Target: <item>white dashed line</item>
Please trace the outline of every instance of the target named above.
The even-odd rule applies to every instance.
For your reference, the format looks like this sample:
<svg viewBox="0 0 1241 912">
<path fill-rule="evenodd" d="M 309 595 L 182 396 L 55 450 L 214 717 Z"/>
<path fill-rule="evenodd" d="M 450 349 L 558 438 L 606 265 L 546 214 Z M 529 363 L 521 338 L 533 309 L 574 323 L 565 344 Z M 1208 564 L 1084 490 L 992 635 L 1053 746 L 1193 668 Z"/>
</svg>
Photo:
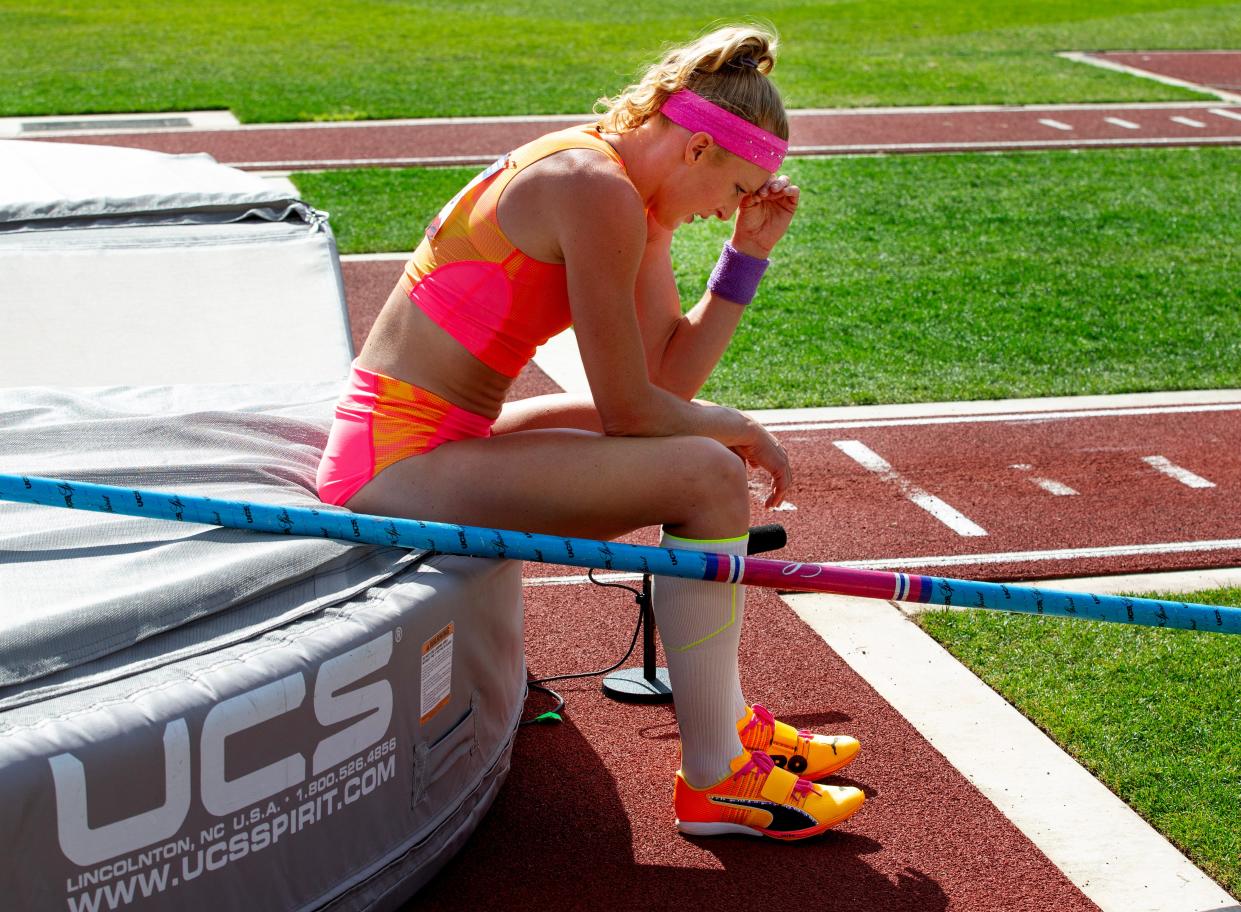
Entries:
<svg viewBox="0 0 1241 912">
<path fill-rule="evenodd" d="M 833 441 L 836 447 L 865 468 L 896 484 L 908 499 L 962 536 L 986 536 L 987 532 L 941 499 L 917 487 L 894 470 L 890 464 L 859 440 Z"/>
<path fill-rule="evenodd" d="M 1222 117 L 1234 120 L 1241 121 L 1241 113 L 1235 111 L 1231 111 L 1219 108 L 1210 108 L 1209 113 Z"/>
<path fill-rule="evenodd" d="M 1105 117 L 1104 120 L 1109 123 L 1127 129 L 1133 130 L 1140 129 L 1140 125 L 1134 122 L 1115 117 Z"/>
<path fill-rule="evenodd" d="M 1038 122 L 1044 125 L 1058 130 L 1067 131 L 1071 131 L 1074 129 L 1072 126 L 1061 121 L 1047 118 L 1040 118 Z"/>
<path fill-rule="evenodd" d="M 1206 124 L 1204 122 L 1182 116 L 1172 116 L 1170 119 L 1171 121 L 1195 128 L 1205 128 Z"/>
<path fill-rule="evenodd" d="M 1170 477 L 1191 488 L 1214 488 L 1215 484 L 1190 471 L 1171 462 L 1165 457 L 1160 455 L 1143 456 L 1143 461 L 1156 470 Z"/>
<path fill-rule="evenodd" d="M 1057 496 L 1073 496 L 1079 493 L 1069 486 L 1054 480 L 1031 475 L 1029 480 L 1045 491 Z M 1025 464 L 1015 464 L 1010 467 L 1021 472 L 1031 471 L 1032 466 Z"/>
</svg>

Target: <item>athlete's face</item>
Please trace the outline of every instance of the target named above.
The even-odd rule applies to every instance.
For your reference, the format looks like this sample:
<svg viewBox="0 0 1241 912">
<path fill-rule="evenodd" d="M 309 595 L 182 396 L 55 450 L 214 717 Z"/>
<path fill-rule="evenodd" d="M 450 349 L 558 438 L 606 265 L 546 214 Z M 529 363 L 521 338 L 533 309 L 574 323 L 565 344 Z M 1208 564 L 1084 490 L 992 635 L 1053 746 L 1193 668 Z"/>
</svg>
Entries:
<svg viewBox="0 0 1241 912">
<path fill-rule="evenodd" d="M 773 176 L 770 172 L 715 145 L 706 133 L 696 133 L 690 139 L 679 174 L 671 181 L 660 221 L 670 229 L 692 222 L 695 217 L 705 219 L 714 217 L 724 220 L 732 219 L 744 196 L 758 191 Z"/>
</svg>

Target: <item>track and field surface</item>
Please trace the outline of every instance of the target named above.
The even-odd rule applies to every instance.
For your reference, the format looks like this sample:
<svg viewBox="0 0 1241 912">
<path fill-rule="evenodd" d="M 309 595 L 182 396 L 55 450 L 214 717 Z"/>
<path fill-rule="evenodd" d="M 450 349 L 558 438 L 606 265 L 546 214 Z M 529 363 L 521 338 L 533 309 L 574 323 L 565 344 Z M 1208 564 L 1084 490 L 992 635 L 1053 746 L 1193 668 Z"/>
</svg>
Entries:
<svg viewBox="0 0 1241 912">
<path fill-rule="evenodd" d="M 1105 147 L 1221 145 L 1241 145 L 1241 105 L 1216 101 L 1133 105 L 1054 105 L 1013 108 L 983 107 L 792 111 L 790 144 L 793 155 L 865 154 Z M 15 135 L 49 141 L 127 146 L 171 153 L 206 151 L 223 163 L 248 170 L 307 170 L 339 168 L 482 164 L 548 131 L 591 120 L 589 114 L 547 118 L 495 119 L 355 123 L 346 125 L 287 125 L 213 129 L 173 128 L 136 132 L 77 132 L 53 136 L 44 130 Z"/>
<path fill-rule="evenodd" d="M 792 544 L 779 557 L 987 580 L 1038 579 L 1241 565 L 1241 456 L 1234 444 L 1241 432 L 1241 390 L 1230 394 L 1118 397 L 1127 403 L 1062 400 L 1063 407 L 1041 411 L 1015 402 L 1012 409 L 932 415 L 909 408 L 823 410 L 823 419 L 766 422 L 788 450 L 796 475 L 789 499 L 796 510 L 754 511 L 753 523 L 782 522 Z M 527 565 L 526 577 L 579 579 L 580 569 Z M 883 411 L 882 417 L 851 417 L 869 412 Z"/>
<path fill-rule="evenodd" d="M 840 829 L 800 845 L 781 845 L 742 837 L 684 838 L 675 833 L 671 803 L 672 778 L 679 761 L 671 707 L 623 706 L 603 698 L 596 679 L 564 683 L 560 691 L 569 701 L 565 724 L 522 729 L 517 738 L 512 772 L 495 804 L 467 846 L 407 909 L 713 909 L 755 904 L 859 912 L 926 912 L 998 909 L 1069 912 L 1096 908 L 976 790 L 771 592 L 750 589 L 742 648 L 745 692 L 799 727 L 852 732 L 863 742 L 863 754 L 833 782 L 864 788 L 868 804 Z M 602 667 L 622 654 L 632 629 L 632 600 L 623 592 L 580 586 L 526 590 L 527 655 L 534 676 Z"/>
<path fill-rule="evenodd" d="M 1241 93 L 1241 51 L 1186 51 L 1101 52 L 1085 55 L 1103 64 L 1119 65 L 1135 75 L 1146 75 L 1152 78 L 1203 87 L 1225 94 Z"/>
</svg>

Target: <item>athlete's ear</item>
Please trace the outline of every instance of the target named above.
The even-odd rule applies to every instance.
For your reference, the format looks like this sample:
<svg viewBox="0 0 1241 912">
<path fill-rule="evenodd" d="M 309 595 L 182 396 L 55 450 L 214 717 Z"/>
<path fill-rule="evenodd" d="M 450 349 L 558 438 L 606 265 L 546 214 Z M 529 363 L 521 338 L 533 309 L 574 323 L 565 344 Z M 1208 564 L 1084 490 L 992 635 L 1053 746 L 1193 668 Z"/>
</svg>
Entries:
<svg viewBox="0 0 1241 912">
<path fill-rule="evenodd" d="M 693 164 L 702 159 L 710 148 L 714 145 L 714 141 L 710 134 L 701 131 L 692 134 L 685 148 L 685 164 Z"/>
</svg>

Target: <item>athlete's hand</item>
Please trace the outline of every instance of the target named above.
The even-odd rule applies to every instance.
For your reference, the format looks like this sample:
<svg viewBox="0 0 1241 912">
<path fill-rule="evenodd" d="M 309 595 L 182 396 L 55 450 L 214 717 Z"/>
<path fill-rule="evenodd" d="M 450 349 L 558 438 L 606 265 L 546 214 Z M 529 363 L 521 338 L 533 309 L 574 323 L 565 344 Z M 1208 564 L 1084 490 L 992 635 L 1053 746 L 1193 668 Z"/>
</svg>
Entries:
<svg viewBox="0 0 1241 912">
<path fill-rule="evenodd" d="M 754 193 L 746 195 L 741 201 L 731 243 L 737 251 L 761 258 L 767 258 L 774 247 L 787 230 L 798 206 L 800 189 L 791 183 L 787 176 L 782 175 L 770 179 Z"/>
<path fill-rule="evenodd" d="M 765 508 L 770 509 L 782 503 L 792 483 L 791 466 L 786 452 L 773 435 L 757 422 L 744 416 L 746 429 L 740 441 L 732 444 L 729 448 L 750 466 L 758 468 L 768 473 L 771 479 L 771 486 L 764 504 Z"/>
</svg>

